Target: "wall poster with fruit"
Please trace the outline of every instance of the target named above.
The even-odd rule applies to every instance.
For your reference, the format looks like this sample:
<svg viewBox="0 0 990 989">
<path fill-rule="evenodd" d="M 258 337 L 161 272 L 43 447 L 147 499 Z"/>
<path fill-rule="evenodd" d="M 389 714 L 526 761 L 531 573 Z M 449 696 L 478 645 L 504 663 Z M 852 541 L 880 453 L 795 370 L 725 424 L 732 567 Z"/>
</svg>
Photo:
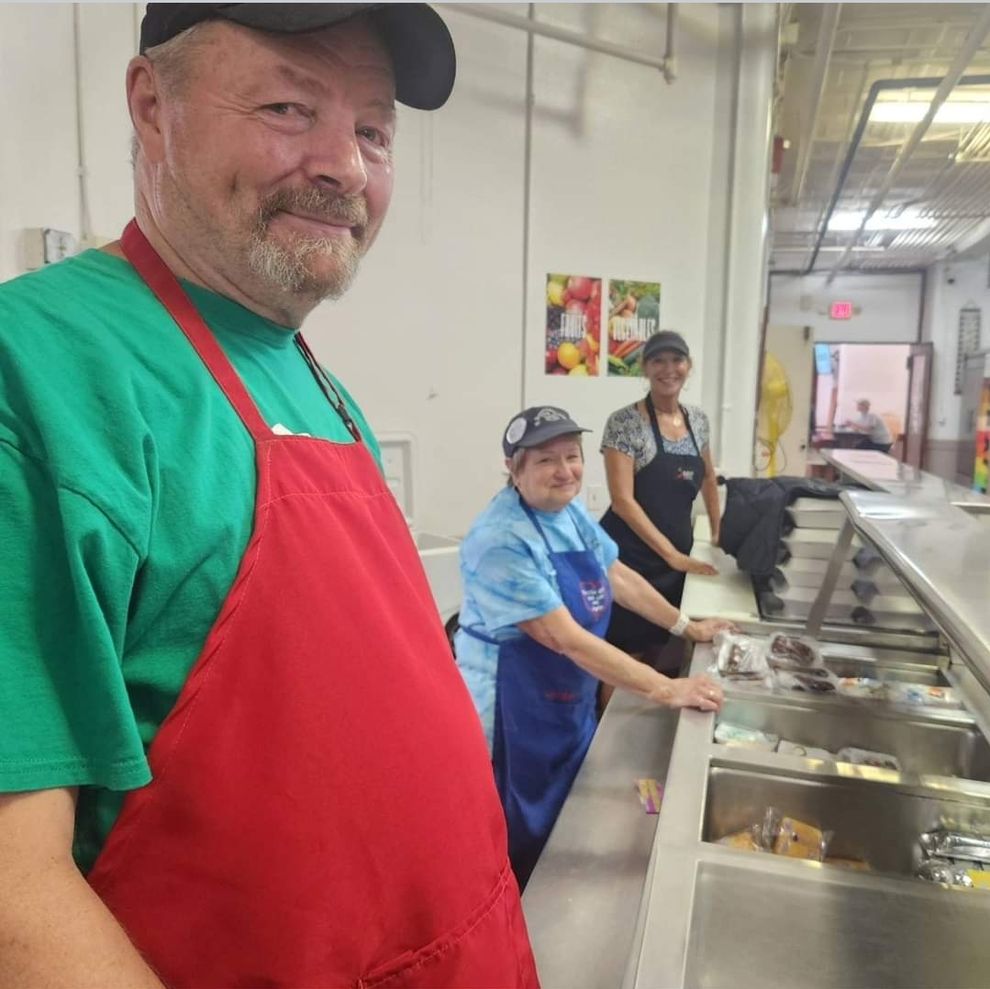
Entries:
<svg viewBox="0 0 990 989">
<path fill-rule="evenodd" d="M 545 373 L 549 375 L 594 376 L 599 374 L 599 356 L 601 339 L 602 278 L 548 273 L 546 297 L 546 328 Z"/>
<path fill-rule="evenodd" d="M 607 363 L 609 376 L 643 376 L 642 354 L 645 341 L 659 329 L 660 283 L 613 279 L 609 281 L 608 302 L 608 320 Z"/>
</svg>

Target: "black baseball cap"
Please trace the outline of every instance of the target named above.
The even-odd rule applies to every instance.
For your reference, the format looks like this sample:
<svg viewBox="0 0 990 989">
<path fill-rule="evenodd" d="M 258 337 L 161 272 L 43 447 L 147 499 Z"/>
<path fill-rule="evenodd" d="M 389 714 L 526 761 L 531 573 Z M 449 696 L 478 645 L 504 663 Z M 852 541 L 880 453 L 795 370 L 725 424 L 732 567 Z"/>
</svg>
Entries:
<svg viewBox="0 0 990 989">
<path fill-rule="evenodd" d="M 565 410 L 550 406 L 529 407 L 512 418 L 504 432 L 502 445 L 504 456 L 509 459 L 517 450 L 534 447 L 561 436 L 592 431 L 576 424 Z"/>
<path fill-rule="evenodd" d="M 456 70 L 456 57 L 453 42 L 446 24 L 430 4 L 420 3 L 148 3 L 141 26 L 140 53 L 160 45 L 200 22 L 213 19 L 227 20 L 257 30 L 287 33 L 301 33 L 326 28 L 360 14 L 368 14 L 381 35 L 392 61 L 396 85 L 396 99 L 410 107 L 427 110 L 437 109 L 444 104 L 452 91 Z"/>
<path fill-rule="evenodd" d="M 687 344 L 682 336 L 673 330 L 662 330 L 649 337 L 644 346 L 642 359 L 644 364 L 664 351 L 677 353 L 690 358 L 690 352 Z"/>
</svg>

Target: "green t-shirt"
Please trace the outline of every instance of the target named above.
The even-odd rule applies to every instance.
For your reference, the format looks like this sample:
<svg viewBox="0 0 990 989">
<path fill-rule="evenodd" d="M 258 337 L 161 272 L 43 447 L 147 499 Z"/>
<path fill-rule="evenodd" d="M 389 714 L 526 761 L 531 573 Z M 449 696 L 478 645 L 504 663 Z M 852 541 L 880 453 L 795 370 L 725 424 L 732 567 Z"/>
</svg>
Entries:
<svg viewBox="0 0 990 989">
<path fill-rule="evenodd" d="M 251 437 L 183 334 L 126 261 L 102 252 L 89 252 L 0 286 L 0 792 L 80 786 L 74 855 L 84 871 L 93 863 L 127 791 L 150 781 L 147 748 L 178 695 L 234 578 L 252 528 L 256 475 Z M 313 379 L 288 330 L 206 289 L 185 286 L 270 425 L 346 443 L 353 440 Z M 358 409 L 342 388 L 341 393 L 376 459 L 379 448 Z"/>
</svg>

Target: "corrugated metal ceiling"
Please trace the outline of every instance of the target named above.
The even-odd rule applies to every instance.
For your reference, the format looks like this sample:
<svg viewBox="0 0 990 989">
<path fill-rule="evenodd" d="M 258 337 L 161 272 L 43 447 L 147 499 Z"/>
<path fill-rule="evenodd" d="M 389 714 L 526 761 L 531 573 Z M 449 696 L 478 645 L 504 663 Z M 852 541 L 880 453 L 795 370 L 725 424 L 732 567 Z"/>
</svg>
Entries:
<svg viewBox="0 0 990 989">
<path fill-rule="evenodd" d="M 776 133 L 790 143 L 775 181 L 771 270 L 807 270 L 820 239 L 814 271 L 829 271 L 841 260 L 842 269 L 906 269 L 926 266 L 946 255 L 971 249 L 990 235 L 990 122 L 944 123 L 936 119 L 901 169 L 873 218 L 877 228 L 916 216 L 929 227 L 909 229 L 867 229 L 857 238 L 853 230 L 821 230 L 871 86 L 880 79 L 941 78 L 953 67 L 987 9 L 987 4 L 792 4 L 783 6 L 781 59 L 776 112 Z M 850 162 L 833 212 L 853 223 L 872 202 L 917 123 L 883 123 L 870 119 Z M 990 75 L 990 42 L 983 36 L 971 58 L 965 60 L 965 76 Z M 990 85 L 957 86 L 948 99 L 953 102 L 963 98 L 990 103 Z M 935 92 L 933 88 L 881 93 L 877 101 L 912 97 L 927 102 Z M 828 44 L 830 32 L 821 28 L 827 7 L 839 7 L 831 48 Z M 815 65 L 825 73 L 816 120 L 814 113 L 817 96 Z M 808 143 L 806 175 L 798 177 L 803 144 Z M 824 64 L 822 48 L 830 53 Z"/>
</svg>

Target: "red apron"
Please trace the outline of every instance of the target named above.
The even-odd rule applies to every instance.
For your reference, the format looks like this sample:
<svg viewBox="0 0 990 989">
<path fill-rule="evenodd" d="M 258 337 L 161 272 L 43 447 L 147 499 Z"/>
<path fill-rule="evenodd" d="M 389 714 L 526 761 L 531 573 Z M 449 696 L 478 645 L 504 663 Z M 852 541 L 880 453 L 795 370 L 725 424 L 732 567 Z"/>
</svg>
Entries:
<svg viewBox="0 0 990 989">
<path fill-rule="evenodd" d="M 175 987 L 536 987 L 538 979 L 507 854 L 505 825 L 480 724 L 452 658 L 417 553 L 402 516 L 365 445 L 273 434 L 182 288 L 132 220 L 122 238 L 123 251 L 192 343 L 255 440 L 257 487 L 253 533 L 233 584 L 183 690 L 149 749 L 153 783 L 129 795 L 88 880 L 166 984 Z"/>
</svg>

